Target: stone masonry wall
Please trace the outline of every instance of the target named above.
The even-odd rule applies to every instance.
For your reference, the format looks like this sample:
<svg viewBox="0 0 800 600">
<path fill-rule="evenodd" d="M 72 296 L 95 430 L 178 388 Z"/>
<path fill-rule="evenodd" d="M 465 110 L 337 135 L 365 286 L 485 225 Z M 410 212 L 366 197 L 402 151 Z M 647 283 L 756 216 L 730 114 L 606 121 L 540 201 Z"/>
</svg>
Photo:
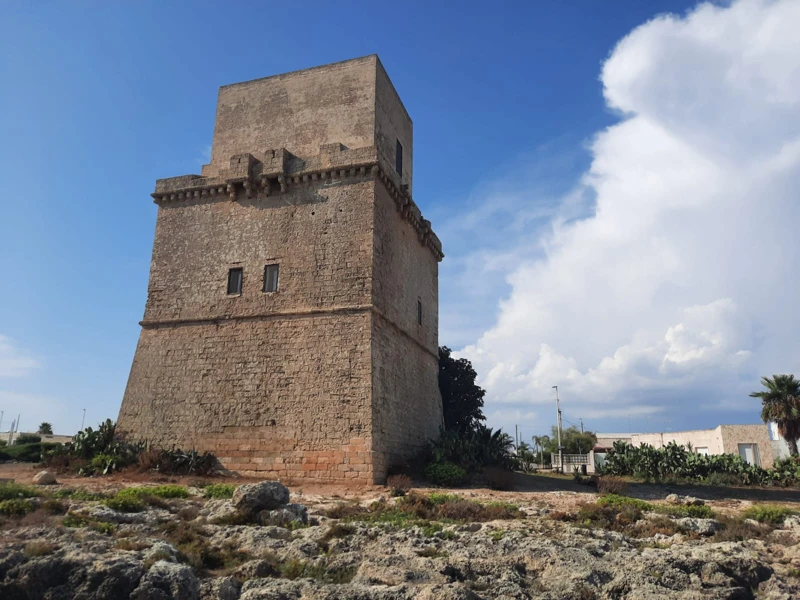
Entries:
<svg viewBox="0 0 800 600">
<path fill-rule="evenodd" d="M 750 443 L 757 444 L 762 468 L 769 468 L 773 465 L 774 459 L 768 427 L 766 424 L 756 424 L 754 425 L 723 425 L 719 427 L 723 445 L 724 453 L 739 454 L 738 444 Z"/>
<path fill-rule="evenodd" d="M 298 157 L 316 156 L 323 144 L 340 143 L 350 148 L 370 147 L 375 145 L 375 93 L 377 56 L 373 55 L 361 58 L 220 87 L 217 109 L 211 162 L 202 174 L 216 174 L 220 168 L 226 168 L 230 156 L 246 152 L 259 156 L 267 149 L 284 148 Z"/>
<path fill-rule="evenodd" d="M 375 189 L 374 212 L 374 260 L 373 301 L 377 314 L 373 321 L 373 436 L 375 449 L 383 453 L 387 467 L 412 457 L 429 441 L 436 438 L 442 421 L 442 407 L 438 384 L 438 261 L 420 242 L 417 233 L 397 211 L 385 187 L 378 182 Z M 417 302 L 422 302 L 422 324 L 418 323 Z"/>
<path fill-rule="evenodd" d="M 397 211 L 384 185 L 378 184 L 375 189 L 374 212 L 374 270 L 372 290 L 372 301 L 379 312 L 420 344 L 438 359 L 438 262 L 428 249 L 420 243 L 417 232 Z M 422 325 L 418 323 L 418 300 L 422 306 Z"/>
<path fill-rule="evenodd" d="M 166 447 L 194 448 L 213 451 L 227 468 L 246 474 L 290 480 L 310 476 L 322 480 L 360 477 L 371 484 L 372 474 L 366 452 L 371 440 L 370 337 L 370 317 L 368 312 L 301 317 L 143 328 L 119 420 L 119 429 Z"/>
<path fill-rule="evenodd" d="M 297 188 L 286 194 L 248 200 L 241 194 L 236 202 L 209 199 L 166 206 L 159 209 L 144 322 L 152 321 L 247 316 L 368 305 L 371 293 L 372 215 L 373 180 L 366 178 L 353 183 L 335 182 Z M 279 292 L 262 293 L 263 271 L 266 264 L 279 264 Z M 227 296 L 227 279 L 229 268 L 244 268 L 242 296 Z"/>
<path fill-rule="evenodd" d="M 403 173 L 398 175 L 399 183 L 408 185 L 409 192 L 413 192 L 413 124 L 405 108 L 394 87 L 379 60 L 376 67 L 375 117 L 375 145 L 378 151 L 378 156 L 383 162 L 387 169 L 395 173 L 396 157 L 396 142 L 399 140 L 403 148 Z"/>
</svg>

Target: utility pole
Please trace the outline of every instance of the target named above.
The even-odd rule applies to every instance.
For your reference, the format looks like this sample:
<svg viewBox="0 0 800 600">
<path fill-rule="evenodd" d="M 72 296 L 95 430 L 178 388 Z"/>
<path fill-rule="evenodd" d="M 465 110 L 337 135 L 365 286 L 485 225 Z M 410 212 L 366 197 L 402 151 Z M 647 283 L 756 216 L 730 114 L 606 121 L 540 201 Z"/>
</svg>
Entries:
<svg viewBox="0 0 800 600">
<path fill-rule="evenodd" d="M 583 423 L 582 418 L 579 419 L 580 421 L 581 432 L 583 435 L 584 431 L 584 427 Z"/>
<path fill-rule="evenodd" d="M 518 453 L 519 441 L 519 437 L 518 426 L 519 425 L 515 424 L 515 452 Z"/>
<path fill-rule="evenodd" d="M 0 411 L 0 428 L 2 425 L 3 418 L 4 412 L 5 411 Z"/>
<path fill-rule="evenodd" d="M 84 428 L 85 419 L 86 409 L 84 408 L 83 410 L 83 414 L 81 426 L 80 430 L 82 431 Z"/>
<path fill-rule="evenodd" d="M 559 467 L 560 472 L 563 473 L 563 457 L 561 440 L 562 422 L 562 417 L 560 407 L 560 403 L 558 393 L 558 387 L 559 386 L 555 385 L 551 387 L 556 390 L 557 414 L 557 437 L 558 445 Z"/>
</svg>

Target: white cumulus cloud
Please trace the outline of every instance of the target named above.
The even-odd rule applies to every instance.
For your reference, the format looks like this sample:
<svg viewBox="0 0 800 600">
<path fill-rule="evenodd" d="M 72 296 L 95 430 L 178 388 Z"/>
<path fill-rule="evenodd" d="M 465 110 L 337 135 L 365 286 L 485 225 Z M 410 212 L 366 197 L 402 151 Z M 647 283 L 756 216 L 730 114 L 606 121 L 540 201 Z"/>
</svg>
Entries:
<svg viewBox="0 0 800 600">
<path fill-rule="evenodd" d="M 570 414 L 611 424 L 626 416 L 671 413 L 683 427 L 712 426 L 719 422 L 758 419 L 758 409 L 747 396 L 762 375 L 800 370 L 797 299 L 800 295 L 800 63 L 800 2 L 743 0 L 726 6 L 704 4 L 684 16 L 662 15 L 642 25 L 621 40 L 602 67 L 601 80 L 607 105 L 619 113 L 619 122 L 597 134 L 590 145 L 591 165 L 563 205 L 570 212 L 575 196 L 594 198 L 594 207 L 581 220 L 554 215 L 535 246 L 523 231 L 515 248 L 504 248 L 501 257 L 514 257 L 514 265 L 506 270 L 507 296 L 500 301 L 493 324 L 459 352 L 472 361 L 488 393 L 487 413 L 495 425 L 508 425 L 505 415 L 542 411 L 536 405 L 552 402 L 551 386 L 557 384 Z M 707 422 L 696 422 L 703 410 Z"/>
</svg>

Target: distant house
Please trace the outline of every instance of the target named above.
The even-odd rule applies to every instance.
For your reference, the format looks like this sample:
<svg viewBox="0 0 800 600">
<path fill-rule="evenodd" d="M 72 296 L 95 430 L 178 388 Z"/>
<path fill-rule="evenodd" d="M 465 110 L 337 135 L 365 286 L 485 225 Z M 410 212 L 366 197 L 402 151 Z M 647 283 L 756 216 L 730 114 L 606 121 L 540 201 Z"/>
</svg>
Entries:
<svg viewBox="0 0 800 600">
<path fill-rule="evenodd" d="M 769 435 L 775 460 L 789 457 L 790 453 L 788 445 L 785 439 L 780 434 L 776 423 L 770 422 L 768 427 L 769 429 Z"/>
<path fill-rule="evenodd" d="M 602 464 L 608 451 L 612 448 L 615 441 L 623 441 L 636 446 L 647 444 L 660 449 L 671 442 L 684 446 L 691 446 L 692 450 L 699 454 L 717 455 L 722 454 L 739 454 L 746 462 L 769 469 L 773 464 L 774 459 L 780 457 L 774 453 L 775 444 L 769 428 L 764 423 L 754 425 L 721 425 L 713 429 L 694 430 L 675 432 L 614 434 L 616 433 L 597 433 L 597 443 L 593 451 L 595 455 L 595 464 Z"/>
</svg>

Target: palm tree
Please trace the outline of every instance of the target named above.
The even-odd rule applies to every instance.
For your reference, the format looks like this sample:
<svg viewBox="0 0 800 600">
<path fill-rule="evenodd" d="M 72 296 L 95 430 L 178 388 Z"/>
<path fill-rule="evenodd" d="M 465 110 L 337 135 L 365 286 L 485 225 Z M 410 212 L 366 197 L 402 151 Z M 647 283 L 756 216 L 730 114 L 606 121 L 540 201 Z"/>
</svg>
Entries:
<svg viewBox="0 0 800 600">
<path fill-rule="evenodd" d="M 750 393 L 751 397 L 760 398 L 762 402 L 762 409 L 761 418 L 766 423 L 771 421 L 776 423 L 779 433 L 786 440 L 791 456 L 798 456 L 798 439 L 800 439 L 800 380 L 795 379 L 793 375 L 785 375 L 779 374 L 772 377 L 761 377 L 761 383 L 767 390 Z"/>
<path fill-rule="evenodd" d="M 540 464 L 544 465 L 543 454 L 544 447 L 550 444 L 550 437 L 546 435 L 540 436 L 532 436 L 532 440 L 540 455 Z"/>
<path fill-rule="evenodd" d="M 45 434 L 52 435 L 53 433 L 52 426 L 50 423 L 46 422 L 42 422 L 39 427 L 38 432 L 40 434 Z"/>
</svg>

